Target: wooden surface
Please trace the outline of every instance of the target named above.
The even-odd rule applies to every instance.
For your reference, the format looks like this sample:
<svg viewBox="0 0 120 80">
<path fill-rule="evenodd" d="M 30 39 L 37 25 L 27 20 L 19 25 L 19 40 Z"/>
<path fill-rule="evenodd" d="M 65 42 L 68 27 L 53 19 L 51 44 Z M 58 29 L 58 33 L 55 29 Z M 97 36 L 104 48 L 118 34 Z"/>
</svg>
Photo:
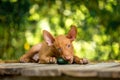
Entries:
<svg viewBox="0 0 120 80">
<path fill-rule="evenodd" d="M 77 78 L 91 78 L 89 77 L 94 78 L 92 77 L 99 78 L 113 78 L 117 80 L 120 80 L 120 63 L 110 62 L 108 63 L 98 63 L 94 64 L 80 65 L 74 64 L 70 65 L 66 65 L 50 64 L 45 64 L 29 63 L 5 63 L 7 64 L 1 63 L 0 66 L 0 76 L 1 80 L 6 77 L 15 76 L 20 78 L 21 77 L 60 77 L 67 76 Z"/>
</svg>

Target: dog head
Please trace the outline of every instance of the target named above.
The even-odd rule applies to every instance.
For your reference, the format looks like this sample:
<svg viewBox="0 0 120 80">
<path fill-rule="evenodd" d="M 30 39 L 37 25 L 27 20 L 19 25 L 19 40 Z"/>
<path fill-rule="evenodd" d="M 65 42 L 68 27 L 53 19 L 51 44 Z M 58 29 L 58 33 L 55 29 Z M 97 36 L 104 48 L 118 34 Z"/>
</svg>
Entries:
<svg viewBox="0 0 120 80">
<path fill-rule="evenodd" d="M 66 60 L 70 63 L 74 63 L 73 62 L 74 51 L 72 43 L 75 39 L 77 34 L 77 31 L 76 26 L 72 25 L 70 30 L 69 31 L 67 35 L 61 35 L 57 36 L 54 38 L 49 32 L 45 30 L 43 31 L 43 35 L 44 39 L 48 45 L 49 46 L 54 46 L 56 50 L 58 55 L 61 55 L 59 56 Z"/>
</svg>

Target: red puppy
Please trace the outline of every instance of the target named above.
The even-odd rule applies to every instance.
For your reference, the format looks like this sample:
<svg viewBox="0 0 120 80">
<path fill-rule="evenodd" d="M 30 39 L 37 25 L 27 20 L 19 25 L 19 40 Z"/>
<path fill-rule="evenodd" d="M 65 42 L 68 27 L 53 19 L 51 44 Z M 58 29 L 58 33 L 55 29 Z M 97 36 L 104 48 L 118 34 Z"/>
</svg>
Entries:
<svg viewBox="0 0 120 80">
<path fill-rule="evenodd" d="M 72 25 L 70 30 L 69 31 L 67 35 L 61 35 L 54 37 L 47 31 L 45 29 L 43 32 L 44 42 L 41 43 L 34 46 L 25 54 L 20 58 L 20 62 L 32 62 L 34 61 L 40 63 L 46 63 L 44 64 L 51 63 L 57 63 L 57 58 L 60 57 L 61 57 L 66 60 L 71 64 L 74 63 L 80 64 L 84 64 L 88 63 L 88 60 L 87 59 L 79 58 L 78 57 L 74 55 L 74 49 L 72 43 L 75 39 L 77 34 L 77 30 L 75 26 L 73 25 Z"/>
</svg>

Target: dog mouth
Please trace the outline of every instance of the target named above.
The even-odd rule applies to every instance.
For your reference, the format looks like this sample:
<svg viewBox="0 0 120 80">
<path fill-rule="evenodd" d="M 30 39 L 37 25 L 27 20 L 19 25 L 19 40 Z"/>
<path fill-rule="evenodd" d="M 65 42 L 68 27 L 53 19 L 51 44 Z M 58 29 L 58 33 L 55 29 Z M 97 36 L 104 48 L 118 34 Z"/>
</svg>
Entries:
<svg viewBox="0 0 120 80">
<path fill-rule="evenodd" d="M 73 62 L 73 57 L 65 58 L 67 57 L 61 57 L 70 64 L 74 63 Z"/>
</svg>

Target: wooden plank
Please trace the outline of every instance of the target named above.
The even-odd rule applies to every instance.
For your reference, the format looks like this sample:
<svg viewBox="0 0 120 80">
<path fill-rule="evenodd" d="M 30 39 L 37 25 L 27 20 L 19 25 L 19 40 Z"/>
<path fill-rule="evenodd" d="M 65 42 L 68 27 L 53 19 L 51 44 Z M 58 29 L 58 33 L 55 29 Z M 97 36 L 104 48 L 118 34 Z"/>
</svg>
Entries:
<svg viewBox="0 0 120 80">
<path fill-rule="evenodd" d="M 21 68 L 30 67 L 41 66 L 45 66 L 47 65 L 43 64 L 40 65 L 36 63 L 4 63 L 0 64 L 0 69 L 3 68 Z"/>
<path fill-rule="evenodd" d="M 107 77 L 107 78 L 111 76 L 113 78 L 120 78 L 120 65 L 118 66 L 111 67 L 109 68 L 103 69 L 100 71 L 99 72 L 99 77 Z"/>
<path fill-rule="evenodd" d="M 120 78 L 119 75 L 120 77 L 120 63 L 102 63 L 92 64 L 82 65 L 74 64 L 70 65 L 69 64 L 67 65 L 48 64 L 44 64 L 30 63 L 29 63 L 9 63 L 5 64 L 0 64 L 0 75 L 12 75 L 27 76 L 27 77 L 32 76 L 36 76 L 40 77 L 41 75 L 41 77 L 46 76 L 62 76 L 63 74 L 67 76 L 78 77 L 107 77 Z"/>
<path fill-rule="evenodd" d="M 100 73 L 98 73 L 102 70 L 104 70 L 111 67 L 118 66 L 120 65 L 119 63 L 98 63 L 98 64 L 84 65 L 83 65 L 79 67 L 69 67 L 66 69 L 61 70 L 63 74 L 75 77 L 103 77 L 105 76 L 100 76 Z M 110 75 L 109 77 L 111 77 Z"/>
<path fill-rule="evenodd" d="M 43 63 L 43 65 L 39 65 L 35 63 L 5 63 L 7 64 L 2 63 L 4 64 L 0 64 L 0 75 L 20 75 L 22 70 L 24 70 L 26 68 L 35 67 L 40 66 L 38 67 L 45 66 Z"/>
</svg>

